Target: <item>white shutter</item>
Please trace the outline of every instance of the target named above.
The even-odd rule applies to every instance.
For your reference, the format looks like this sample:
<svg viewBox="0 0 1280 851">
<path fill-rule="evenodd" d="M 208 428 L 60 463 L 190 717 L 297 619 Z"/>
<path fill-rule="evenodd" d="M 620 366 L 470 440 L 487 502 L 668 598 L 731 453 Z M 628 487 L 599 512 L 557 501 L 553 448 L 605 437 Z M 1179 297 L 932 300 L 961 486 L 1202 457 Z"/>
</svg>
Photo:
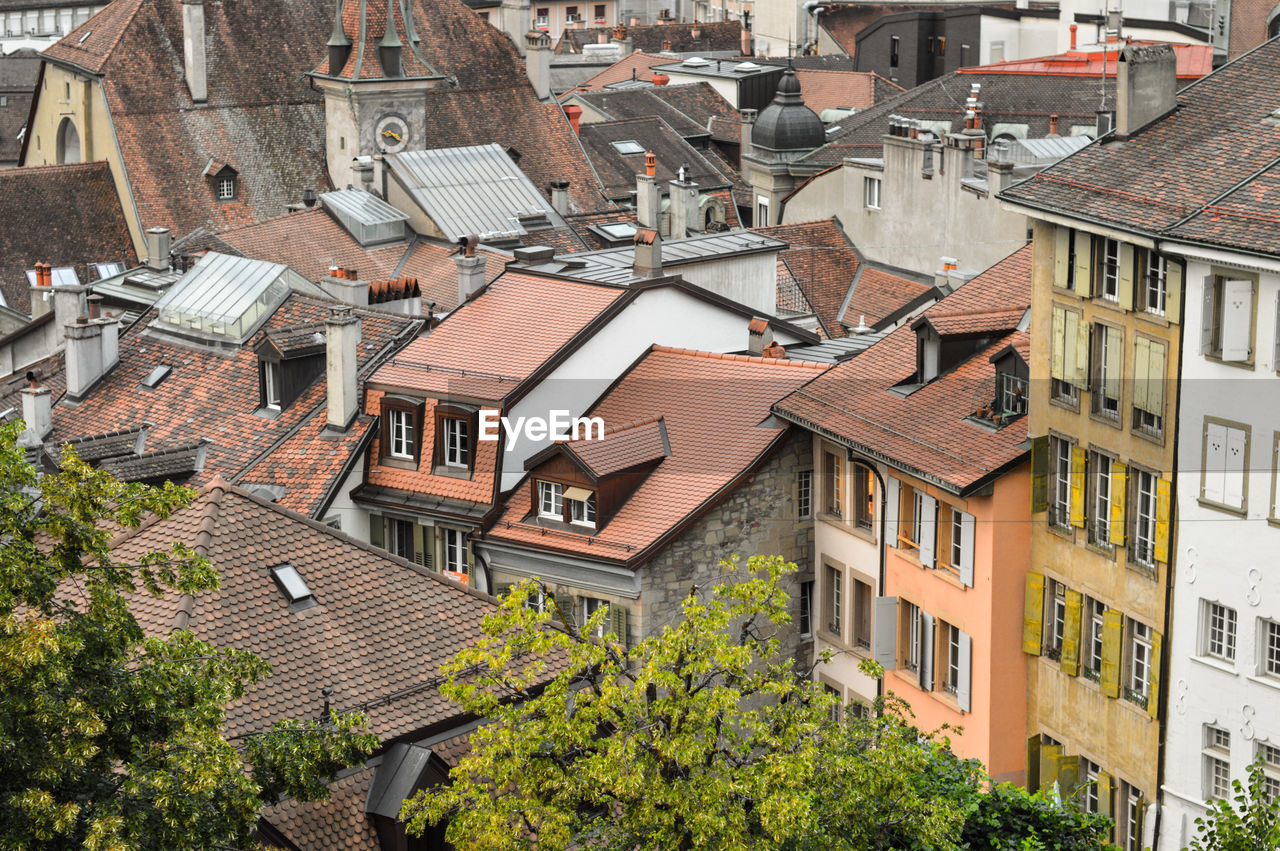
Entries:
<svg viewBox="0 0 1280 851">
<path fill-rule="evenodd" d="M 1226 442 L 1224 488 L 1223 503 L 1240 509 L 1244 504 L 1245 458 L 1247 454 L 1247 436 L 1244 430 L 1233 428 L 1226 428 Z"/>
<path fill-rule="evenodd" d="M 959 632 L 959 667 L 956 697 L 960 709 L 966 712 L 970 711 L 971 703 L 971 663 L 972 655 L 971 638 L 967 633 Z"/>
<path fill-rule="evenodd" d="M 1106 336 L 1106 362 L 1104 368 L 1104 381 L 1103 392 L 1108 398 L 1120 400 L 1121 394 L 1122 360 L 1123 335 L 1119 329 L 1108 326 L 1098 326 Z"/>
<path fill-rule="evenodd" d="M 1215 423 L 1205 423 L 1203 469 L 1203 497 L 1207 500 L 1221 504 L 1224 500 L 1226 460 L 1226 427 Z"/>
<path fill-rule="evenodd" d="M 1222 359 L 1226 361 L 1239 362 L 1248 360 L 1251 346 L 1252 304 L 1252 280 L 1226 280 L 1224 285 L 1222 331 Z"/>
<path fill-rule="evenodd" d="M 1140 410 L 1147 411 L 1149 389 L 1150 385 L 1150 357 L 1151 341 L 1142 337 L 1136 337 L 1134 347 L 1134 359 L 1133 406 Z"/>
<path fill-rule="evenodd" d="M 885 670 L 894 670 L 897 666 L 897 649 L 896 645 L 898 632 L 897 621 L 898 597 L 876 597 L 874 601 L 873 652 L 874 661 L 881 665 Z"/>
<path fill-rule="evenodd" d="M 1201 331 L 1200 354 L 1209 354 L 1212 350 L 1212 334 L 1216 319 L 1214 308 L 1215 277 L 1209 276 L 1203 279 L 1202 300 Z"/>
<path fill-rule="evenodd" d="M 1074 384 L 1077 379 L 1077 339 L 1079 324 L 1079 314 L 1072 311 L 1064 311 L 1063 318 L 1063 380 Z"/>
<path fill-rule="evenodd" d="M 1277 492 L 1280 487 L 1280 440 L 1275 443 L 1273 454 L 1273 465 L 1272 500 L 1270 510 L 1270 518 L 1280 518 L 1280 512 L 1277 512 L 1277 502 L 1280 501 Z"/>
<path fill-rule="evenodd" d="M 1051 378 L 1062 380 L 1066 379 L 1065 366 L 1066 338 L 1066 312 L 1063 308 L 1054 306 L 1052 310 L 1051 366 Z"/>
<path fill-rule="evenodd" d="M 1150 345 L 1148 371 L 1147 397 L 1146 402 L 1147 406 L 1144 410 L 1159 416 L 1163 416 L 1163 397 L 1166 378 L 1165 344 L 1152 341 Z"/>
<path fill-rule="evenodd" d="M 920 609 L 919 614 L 921 619 L 920 638 L 920 645 L 918 649 L 919 669 L 919 686 L 923 691 L 933 691 L 933 671 L 934 617 Z"/>
<path fill-rule="evenodd" d="M 976 524 L 974 516 L 968 513 L 960 512 L 960 526 L 962 539 L 959 568 L 961 582 L 967 587 L 974 587 L 974 556 Z"/>
<path fill-rule="evenodd" d="M 890 475 L 886 475 L 886 546 L 897 547 L 899 531 L 899 512 L 900 486 L 898 481 Z"/>
<path fill-rule="evenodd" d="M 921 494 L 921 516 L 915 519 L 918 531 L 919 549 L 919 559 L 924 566 L 931 568 L 935 566 L 935 559 L 937 528 L 937 500 L 927 495 Z"/>
</svg>

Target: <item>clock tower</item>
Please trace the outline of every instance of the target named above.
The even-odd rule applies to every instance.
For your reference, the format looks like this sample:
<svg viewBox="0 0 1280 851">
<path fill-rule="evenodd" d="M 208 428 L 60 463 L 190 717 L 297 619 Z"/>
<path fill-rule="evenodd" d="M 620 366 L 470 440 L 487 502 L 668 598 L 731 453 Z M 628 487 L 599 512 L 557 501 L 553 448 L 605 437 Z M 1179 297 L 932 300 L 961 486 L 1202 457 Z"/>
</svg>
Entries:
<svg viewBox="0 0 1280 851">
<path fill-rule="evenodd" d="M 310 75 L 325 97 L 326 159 L 331 180 L 336 188 L 359 187 L 353 160 L 358 157 L 425 148 L 426 123 L 424 92 L 440 84 L 444 78 L 429 65 L 422 53 L 413 18 L 413 0 L 336 0 L 335 18 L 325 61 Z"/>
</svg>

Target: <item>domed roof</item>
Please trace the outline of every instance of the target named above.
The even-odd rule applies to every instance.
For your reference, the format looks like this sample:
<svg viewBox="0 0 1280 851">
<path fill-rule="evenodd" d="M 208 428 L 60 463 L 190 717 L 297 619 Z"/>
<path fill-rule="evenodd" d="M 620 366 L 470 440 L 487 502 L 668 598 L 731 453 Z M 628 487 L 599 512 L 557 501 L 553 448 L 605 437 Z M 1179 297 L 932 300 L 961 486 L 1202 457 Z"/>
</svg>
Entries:
<svg viewBox="0 0 1280 851">
<path fill-rule="evenodd" d="M 759 115 L 753 127 L 751 136 L 753 145 L 777 151 L 798 150 L 812 150 L 821 146 L 825 141 L 824 125 L 818 115 L 805 105 L 800 92 L 800 85 L 793 69 L 789 65 L 780 78 L 775 98 Z"/>
</svg>

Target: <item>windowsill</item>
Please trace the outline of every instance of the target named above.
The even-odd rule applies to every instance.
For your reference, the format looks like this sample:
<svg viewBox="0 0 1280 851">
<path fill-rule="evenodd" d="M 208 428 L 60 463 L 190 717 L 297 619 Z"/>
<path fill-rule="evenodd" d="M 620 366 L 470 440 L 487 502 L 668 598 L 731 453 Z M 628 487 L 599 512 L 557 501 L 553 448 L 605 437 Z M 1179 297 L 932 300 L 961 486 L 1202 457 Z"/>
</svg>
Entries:
<svg viewBox="0 0 1280 851">
<path fill-rule="evenodd" d="M 1267 523 L 1275 527 L 1280 528 L 1280 518 L 1274 517 L 1267 517 Z"/>
<path fill-rule="evenodd" d="M 934 698 L 949 709 L 959 714 L 967 714 L 964 710 L 960 708 L 956 695 L 943 687 L 932 690 L 930 693 Z"/>
<path fill-rule="evenodd" d="M 1118 430 L 1123 428 L 1118 410 L 1115 415 L 1098 412 L 1091 409 L 1090 414 L 1090 419 L 1106 425 Z"/>
<path fill-rule="evenodd" d="M 1065 527 L 1046 522 L 1046 527 L 1049 532 L 1065 540 L 1074 544 L 1075 532 L 1075 527 L 1069 526 Z"/>
<path fill-rule="evenodd" d="M 278 408 L 276 409 L 263 407 L 258 409 L 254 412 L 254 415 L 260 418 L 270 420 L 277 420 L 281 417 L 282 413 Z"/>
<path fill-rule="evenodd" d="M 1203 356 L 1205 360 L 1226 366 L 1250 371 L 1254 371 L 1256 365 L 1255 361 L 1251 359 L 1247 361 L 1231 361 L 1223 360 L 1220 355 L 1205 353 Z"/>
<path fill-rule="evenodd" d="M 1130 432 L 1133 436 L 1161 447 L 1165 446 L 1165 437 L 1163 432 L 1157 435 L 1138 428 L 1131 428 Z"/>
<path fill-rule="evenodd" d="M 939 567 L 934 569 L 935 574 L 943 581 L 948 583 L 963 591 L 971 590 L 970 587 L 965 585 L 957 574 L 947 567 Z"/>
<path fill-rule="evenodd" d="M 470 469 L 461 467 L 457 467 L 441 464 L 433 466 L 431 471 L 432 475 L 464 480 L 469 480 L 473 477 Z"/>
<path fill-rule="evenodd" d="M 1273 689 L 1280 691 L 1280 679 L 1264 675 L 1258 675 L 1248 675 L 1246 678 L 1249 682 L 1258 684 Z"/>
<path fill-rule="evenodd" d="M 1191 656 L 1192 661 L 1204 666 L 1232 676 L 1239 676 L 1239 672 L 1230 663 L 1216 658 L 1199 655 Z"/>
<path fill-rule="evenodd" d="M 1144 321 L 1160 327 L 1166 328 L 1170 327 L 1172 323 L 1168 320 L 1167 315 L 1163 313 L 1158 314 L 1150 312 L 1146 310 L 1133 311 L 1137 317 Z"/>
<path fill-rule="evenodd" d="M 1055 284 L 1053 287 L 1053 293 L 1055 296 L 1060 295 L 1066 295 L 1078 301 L 1082 301 L 1086 298 L 1077 291 L 1073 288 L 1065 288 L 1059 287 Z"/>
<path fill-rule="evenodd" d="M 1149 566 L 1140 562 L 1126 559 L 1126 568 L 1135 572 L 1152 581 L 1156 580 L 1157 576 L 1157 567 L 1153 565 Z"/>
<path fill-rule="evenodd" d="M 382 466 L 417 471 L 417 465 L 413 459 L 400 458 L 389 456 L 383 456 L 378 463 Z"/>
<path fill-rule="evenodd" d="M 1244 506 L 1238 508 L 1217 503 L 1208 500 L 1203 497 L 1199 497 L 1197 501 L 1200 506 L 1222 512 L 1245 518 L 1247 518 L 1247 501 Z"/>
<path fill-rule="evenodd" d="M 1120 304 L 1118 298 L 1114 300 L 1102 295 L 1098 295 L 1092 299 L 1092 304 L 1097 307 L 1102 307 L 1106 309 L 1123 315 L 1130 312 Z"/>
<path fill-rule="evenodd" d="M 1050 404 L 1055 407 L 1075 413 L 1079 413 L 1079 402 L 1078 398 L 1074 403 L 1060 398 L 1050 397 Z"/>
<path fill-rule="evenodd" d="M 1085 546 L 1087 550 L 1115 562 L 1116 547 L 1109 545 L 1101 545 L 1091 541 L 1086 541 Z"/>
</svg>

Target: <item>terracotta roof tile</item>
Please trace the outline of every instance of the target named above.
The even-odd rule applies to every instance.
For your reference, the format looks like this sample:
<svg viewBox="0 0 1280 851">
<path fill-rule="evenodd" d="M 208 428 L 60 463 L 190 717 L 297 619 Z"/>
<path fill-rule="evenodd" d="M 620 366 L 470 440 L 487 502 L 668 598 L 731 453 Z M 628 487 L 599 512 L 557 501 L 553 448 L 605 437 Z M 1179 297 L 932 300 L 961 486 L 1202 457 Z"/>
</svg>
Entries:
<svg viewBox="0 0 1280 851">
<path fill-rule="evenodd" d="M 584 438 L 563 442 L 564 449 L 579 459 L 595 476 L 600 477 L 661 459 L 666 456 L 666 432 L 662 417 L 658 416 L 614 427 L 598 438 L 590 439 Z"/>
<path fill-rule="evenodd" d="M 1007 332 L 1016 329 L 1025 314 L 1025 306 L 1006 310 L 983 310 L 955 313 L 936 313 L 930 312 L 922 318 L 940 334 L 945 336 L 995 332 Z"/>
<path fill-rule="evenodd" d="M 801 87 L 801 92 L 805 105 L 820 115 L 824 109 L 845 108 L 867 109 L 876 103 L 875 74 L 866 72 L 797 69 L 796 75 Z"/>
<path fill-rule="evenodd" d="M 868 263 L 863 265 L 861 273 L 841 310 L 839 320 L 850 327 L 855 327 L 864 316 L 868 325 L 874 326 L 934 291 L 931 285 L 897 272 L 889 270 Z"/>
<path fill-rule="evenodd" d="M 635 50 L 656 53 L 663 50 L 665 42 L 671 41 L 670 50 L 677 53 L 685 52 L 739 50 L 741 43 L 742 26 L 738 21 L 726 21 L 693 23 L 671 22 L 625 28 Z M 609 26 L 577 29 L 565 29 L 556 45 L 555 52 L 559 54 L 570 53 L 580 53 L 585 45 L 598 43 L 601 35 L 608 41 L 613 37 L 614 29 Z M 693 29 L 699 30 L 698 36 L 694 38 Z"/>
<path fill-rule="evenodd" d="M 613 147 L 613 142 L 636 141 L 646 151 L 654 152 L 657 162 L 656 176 L 662 185 L 675 179 L 682 164 L 689 167 L 689 179 L 705 191 L 732 186 L 731 180 L 717 169 L 702 153 L 687 142 L 661 118 L 649 117 L 585 124 L 581 128 L 581 141 L 610 199 L 625 200 L 636 190 L 636 176 L 644 170 L 645 153 L 623 154 Z"/>
<path fill-rule="evenodd" d="M 668 64 L 672 61 L 672 57 L 642 52 L 636 51 L 582 82 L 573 91 L 589 91 L 600 90 L 611 84 L 634 79 L 645 81 L 652 81 L 652 68 L 659 65 Z"/>
</svg>

